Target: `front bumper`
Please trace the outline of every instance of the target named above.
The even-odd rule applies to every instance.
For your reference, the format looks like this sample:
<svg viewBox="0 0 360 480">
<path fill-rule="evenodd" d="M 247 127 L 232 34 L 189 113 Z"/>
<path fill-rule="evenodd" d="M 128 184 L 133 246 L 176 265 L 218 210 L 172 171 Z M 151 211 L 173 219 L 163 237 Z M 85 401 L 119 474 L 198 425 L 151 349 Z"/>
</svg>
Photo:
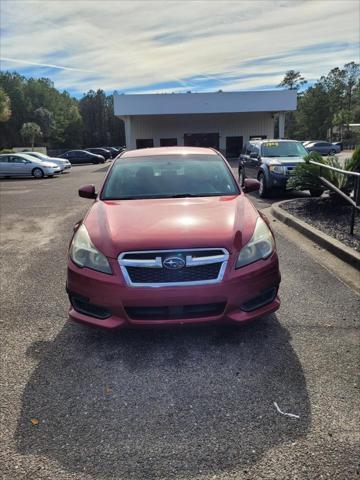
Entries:
<svg viewBox="0 0 360 480">
<path fill-rule="evenodd" d="M 286 188 L 287 183 L 290 177 L 290 175 L 285 175 L 281 174 L 271 173 L 269 176 L 269 188 Z"/>
<path fill-rule="evenodd" d="M 269 314 L 277 310 L 281 306 L 277 291 L 281 279 L 279 270 L 277 254 L 273 253 L 268 259 L 259 261 L 237 270 L 230 266 L 234 263 L 230 261 L 222 283 L 209 285 L 150 288 L 131 287 L 126 285 L 116 259 L 109 259 L 114 275 L 108 275 L 85 268 L 79 268 L 69 259 L 68 266 L 67 290 L 71 304 L 69 315 L 72 320 L 90 325 L 111 329 L 128 326 L 142 327 L 146 326 L 203 323 L 207 322 L 216 323 L 223 322 L 244 323 Z M 145 312 L 155 312 L 151 317 Z M 160 318 L 155 318 L 158 310 Z"/>
<path fill-rule="evenodd" d="M 45 169 L 45 174 L 50 176 L 53 175 L 59 175 L 63 172 L 62 171 L 60 167 L 55 168 L 57 169 L 53 168 L 49 168 Z"/>
</svg>

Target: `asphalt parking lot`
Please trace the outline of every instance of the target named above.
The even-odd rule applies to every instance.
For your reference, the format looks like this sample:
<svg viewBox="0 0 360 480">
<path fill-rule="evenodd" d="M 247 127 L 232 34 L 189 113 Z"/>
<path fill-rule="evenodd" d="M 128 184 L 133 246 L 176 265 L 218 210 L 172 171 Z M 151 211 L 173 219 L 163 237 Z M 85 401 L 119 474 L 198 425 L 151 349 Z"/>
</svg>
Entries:
<svg viewBox="0 0 360 480">
<path fill-rule="evenodd" d="M 158 330 L 103 332 L 70 323 L 67 318 L 68 301 L 65 291 L 66 253 L 73 226 L 85 213 L 92 201 L 77 197 L 77 189 L 84 184 L 100 185 L 108 166 L 90 165 L 74 167 L 71 174 L 52 179 L 0 180 L 1 222 L 1 324 L 2 330 L 1 407 L 2 411 L 0 471 L 3 479 L 95 479 L 138 480 L 177 479 L 181 480 L 240 479 L 359 479 L 359 343 L 358 326 L 359 296 L 275 227 L 282 271 L 281 308 L 276 314 L 244 327 L 213 327 L 169 328 Z M 282 411 L 299 417 L 284 416 L 276 410 L 274 401 Z M 255 200 L 260 209 L 270 204 Z"/>
</svg>

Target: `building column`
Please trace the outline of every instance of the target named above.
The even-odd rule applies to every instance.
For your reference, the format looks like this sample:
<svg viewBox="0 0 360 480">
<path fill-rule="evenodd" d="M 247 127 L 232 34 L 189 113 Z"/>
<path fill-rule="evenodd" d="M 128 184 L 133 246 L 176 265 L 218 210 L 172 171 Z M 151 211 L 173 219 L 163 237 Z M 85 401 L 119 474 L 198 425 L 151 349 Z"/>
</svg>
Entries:
<svg viewBox="0 0 360 480">
<path fill-rule="evenodd" d="M 133 149 L 136 147 L 133 145 L 132 136 L 131 121 L 131 117 L 129 116 L 125 116 L 124 118 L 125 128 L 125 132 L 126 148 L 129 150 Z"/>
<path fill-rule="evenodd" d="M 285 134 L 285 112 L 280 112 L 279 115 L 279 138 L 282 139 L 284 138 Z"/>
</svg>

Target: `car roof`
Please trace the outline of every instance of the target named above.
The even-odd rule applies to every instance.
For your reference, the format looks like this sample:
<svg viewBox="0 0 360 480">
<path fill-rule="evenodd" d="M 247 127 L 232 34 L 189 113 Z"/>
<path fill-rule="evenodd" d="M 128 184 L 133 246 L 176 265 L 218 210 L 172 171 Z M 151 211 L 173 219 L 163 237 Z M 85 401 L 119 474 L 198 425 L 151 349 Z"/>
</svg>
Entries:
<svg viewBox="0 0 360 480">
<path fill-rule="evenodd" d="M 173 146 L 171 147 L 163 147 L 147 148 L 127 151 L 122 154 L 120 158 L 156 156 L 167 155 L 211 155 L 215 156 L 219 154 L 214 150 L 210 148 L 198 147 Z"/>
<path fill-rule="evenodd" d="M 0 154 L 0 156 L 10 156 L 8 155 L 20 157 L 33 161 L 34 161 L 34 157 L 25 153 L 13 153 L 9 152 L 11 153 L 6 153 Z"/>
<path fill-rule="evenodd" d="M 34 151 L 25 151 L 20 153 L 28 155 L 34 154 L 38 154 L 46 156 L 48 156 L 42 152 Z"/>
</svg>

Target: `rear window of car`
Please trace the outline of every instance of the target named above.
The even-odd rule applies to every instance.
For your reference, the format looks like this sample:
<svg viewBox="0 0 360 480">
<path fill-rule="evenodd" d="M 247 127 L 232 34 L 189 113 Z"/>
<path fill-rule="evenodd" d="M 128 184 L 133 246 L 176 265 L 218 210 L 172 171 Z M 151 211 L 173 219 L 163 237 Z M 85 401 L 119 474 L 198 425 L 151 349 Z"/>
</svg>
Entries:
<svg viewBox="0 0 360 480">
<path fill-rule="evenodd" d="M 121 157 L 116 161 L 107 178 L 101 193 L 101 200 L 120 199 L 170 198 L 236 195 L 240 193 L 233 176 L 225 162 L 217 155 L 163 155 L 162 156 L 130 157 Z"/>
</svg>

